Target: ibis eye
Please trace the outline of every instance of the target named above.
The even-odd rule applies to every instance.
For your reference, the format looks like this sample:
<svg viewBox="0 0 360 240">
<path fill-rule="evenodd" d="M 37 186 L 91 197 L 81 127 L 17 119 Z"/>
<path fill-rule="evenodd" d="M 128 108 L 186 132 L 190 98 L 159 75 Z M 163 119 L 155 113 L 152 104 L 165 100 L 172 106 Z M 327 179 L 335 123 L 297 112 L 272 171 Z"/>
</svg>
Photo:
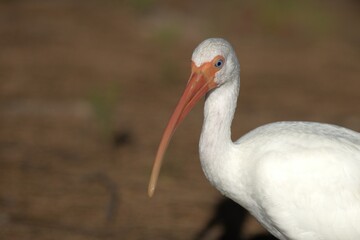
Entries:
<svg viewBox="0 0 360 240">
<path fill-rule="evenodd" d="M 218 68 L 222 68 L 223 64 L 224 64 L 224 60 L 223 59 L 219 59 L 215 62 L 214 66 Z"/>
</svg>

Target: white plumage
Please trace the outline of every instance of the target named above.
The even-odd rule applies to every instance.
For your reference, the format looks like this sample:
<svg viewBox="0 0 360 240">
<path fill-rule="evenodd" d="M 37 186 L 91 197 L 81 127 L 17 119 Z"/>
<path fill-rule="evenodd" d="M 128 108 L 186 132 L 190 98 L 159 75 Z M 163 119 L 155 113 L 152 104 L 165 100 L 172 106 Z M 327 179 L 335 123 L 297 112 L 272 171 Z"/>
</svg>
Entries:
<svg viewBox="0 0 360 240">
<path fill-rule="evenodd" d="M 207 39 L 196 48 L 192 57 L 192 73 L 186 89 L 166 129 L 157 154 L 149 187 L 149 195 L 153 194 L 163 156 L 169 141 L 176 128 L 197 101 L 207 92 L 204 110 L 204 121 L 200 141 L 200 159 L 203 170 L 208 180 L 222 193 L 247 209 L 268 231 L 281 240 L 360 240 L 360 133 L 334 125 L 309 122 L 279 122 L 262 126 L 250 132 L 235 142 L 231 140 L 231 124 L 235 111 L 240 83 L 240 68 L 234 51 L 229 43 L 222 39 Z"/>
</svg>

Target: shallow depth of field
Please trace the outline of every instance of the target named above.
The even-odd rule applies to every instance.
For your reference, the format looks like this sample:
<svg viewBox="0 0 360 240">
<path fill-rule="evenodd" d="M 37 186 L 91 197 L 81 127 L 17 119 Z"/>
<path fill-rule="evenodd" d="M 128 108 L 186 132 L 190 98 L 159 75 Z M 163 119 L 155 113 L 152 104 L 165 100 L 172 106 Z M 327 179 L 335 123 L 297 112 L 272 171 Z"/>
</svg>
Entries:
<svg viewBox="0 0 360 240">
<path fill-rule="evenodd" d="M 65 239 L 69 240 L 116 239 L 244 239 L 271 239 L 252 217 L 234 203 L 224 198 L 208 182 L 202 172 L 198 156 L 198 142 L 201 128 L 203 101 L 193 110 L 174 136 L 166 155 L 157 190 L 152 200 L 147 197 L 147 186 L 151 168 L 162 132 L 185 85 L 190 73 L 190 60 L 193 49 L 207 37 L 223 37 L 233 44 L 241 65 L 241 90 L 236 114 L 232 129 L 234 140 L 258 126 L 271 122 L 285 120 L 298 120 L 328 122 L 360 131 L 360 2 L 355 0 L 310 1 L 174 1 L 152 0 L 98 1 L 0 1 L 0 239 Z"/>
</svg>

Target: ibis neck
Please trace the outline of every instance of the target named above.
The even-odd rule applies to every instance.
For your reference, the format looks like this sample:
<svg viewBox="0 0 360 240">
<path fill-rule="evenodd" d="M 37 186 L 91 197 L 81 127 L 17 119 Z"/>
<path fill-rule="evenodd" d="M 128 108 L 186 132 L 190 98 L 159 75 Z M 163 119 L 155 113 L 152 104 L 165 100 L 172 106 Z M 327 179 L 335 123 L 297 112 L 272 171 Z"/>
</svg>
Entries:
<svg viewBox="0 0 360 240">
<path fill-rule="evenodd" d="M 234 115 L 237 103 L 237 99 L 239 90 L 239 81 L 230 81 L 232 82 L 226 83 L 208 94 L 206 97 L 204 109 L 204 119 L 202 131 L 200 141 L 200 150 L 206 150 L 213 149 L 215 150 L 219 148 L 226 147 L 233 144 L 231 137 L 231 125 Z"/>
<path fill-rule="evenodd" d="M 231 138 L 231 125 L 234 115 L 237 103 L 237 99 L 239 91 L 239 76 L 237 80 L 229 81 L 208 94 L 206 98 L 204 109 L 204 121 L 200 141 L 200 158 L 203 170 L 206 176 L 212 184 L 219 188 L 218 182 L 222 180 L 221 171 L 221 167 L 225 168 L 228 161 L 231 161 L 228 154 L 231 154 L 234 148 L 234 144 Z"/>
</svg>

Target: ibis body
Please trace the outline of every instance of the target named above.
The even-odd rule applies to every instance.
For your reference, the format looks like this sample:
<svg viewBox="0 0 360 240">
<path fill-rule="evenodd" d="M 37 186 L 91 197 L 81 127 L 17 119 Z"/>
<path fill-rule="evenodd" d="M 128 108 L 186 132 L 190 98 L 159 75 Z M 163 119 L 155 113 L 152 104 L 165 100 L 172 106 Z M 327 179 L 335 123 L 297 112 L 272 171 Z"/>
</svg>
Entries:
<svg viewBox="0 0 360 240">
<path fill-rule="evenodd" d="M 208 180 L 223 194 L 247 209 L 271 234 L 282 240 L 360 240 L 360 133 L 335 125 L 311 122 L 280 122 L 264 125 L 248 133 L 235 142 L 231 140 L 231 126 L 236 106 L 240 83 L 240 66 L 234 51 L 230 44 L 222 39 L 212 38 L 204 41 L 195 49 L 192 58 L 192 72 L 186 88 L 165 130 L 155 161 L 149 187 L 149 195 L 153 194 L 165 150 L 172 135 L 179 124 L 202 96 L 206 95 L 204 110 L 204 121 L 199 145 L 201 165 Z"/>
</svg>

